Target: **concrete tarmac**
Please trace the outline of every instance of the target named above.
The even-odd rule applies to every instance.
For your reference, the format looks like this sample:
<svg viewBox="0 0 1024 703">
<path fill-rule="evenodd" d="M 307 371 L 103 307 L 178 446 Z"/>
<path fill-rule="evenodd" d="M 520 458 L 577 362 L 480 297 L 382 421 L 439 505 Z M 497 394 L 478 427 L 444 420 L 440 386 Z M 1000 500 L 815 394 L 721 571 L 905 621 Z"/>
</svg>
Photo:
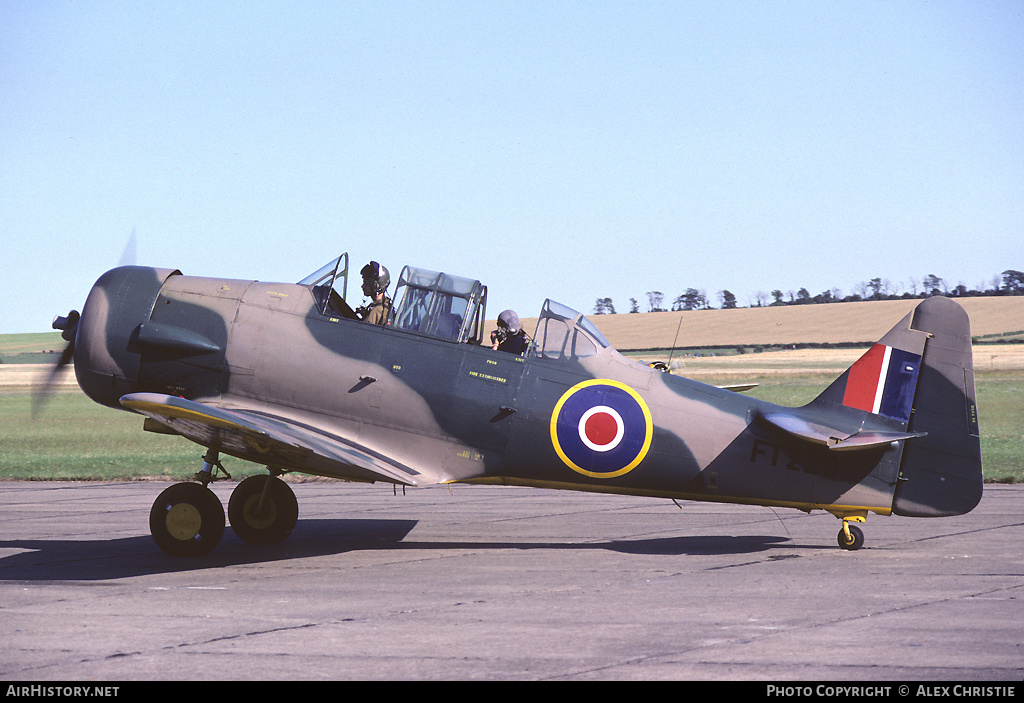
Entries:
<svg viewBox="0 0 1024 703">
<path fill-rule="evenodd" d="M 300 523 L 285 543 L 262 547 L 243 544 L 228 527 L 219 548 L 204 559 L 174 559 L 158 551 L 147 530 L 150 505 L 166 483 L 0 482 L 0 679 L 8 681 L 255 680 L 621 680 L 890 681 L 1021 682 L 1024 670 L 1024 486 L 988 486 L 979 508 L 964 517 L 937 519 L 868 516 L 865 548 L 851 553 L 837 548 L 838 520 L 826 513 L 714 504 L 490 486 L 439 487 L 394 493 L 390 486 L 316 482 L 292 484 L 300 503 Z M 226 505 L 233 482 L 213 486 Z"/>
</svg>

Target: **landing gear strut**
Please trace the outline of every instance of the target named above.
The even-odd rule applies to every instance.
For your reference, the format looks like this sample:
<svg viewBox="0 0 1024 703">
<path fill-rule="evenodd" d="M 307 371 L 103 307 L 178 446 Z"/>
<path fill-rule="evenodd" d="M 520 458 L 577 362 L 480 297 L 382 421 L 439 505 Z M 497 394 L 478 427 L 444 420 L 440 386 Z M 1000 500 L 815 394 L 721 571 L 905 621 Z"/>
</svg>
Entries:
<svg viewBox="0 0 1024 703">
<path fill-rule="evenodd" d="M 831 512 L 836 517 L 843 521 L 843 526 L 837 536 L 838 545 L 843 549 L 853 551 L 860 549 L 864 544 L 865 537 L 862 530 L 850 522 L 865 523 L 867 515 L 867 510 L 845 511 L 836 510 Z"/>
</svg>

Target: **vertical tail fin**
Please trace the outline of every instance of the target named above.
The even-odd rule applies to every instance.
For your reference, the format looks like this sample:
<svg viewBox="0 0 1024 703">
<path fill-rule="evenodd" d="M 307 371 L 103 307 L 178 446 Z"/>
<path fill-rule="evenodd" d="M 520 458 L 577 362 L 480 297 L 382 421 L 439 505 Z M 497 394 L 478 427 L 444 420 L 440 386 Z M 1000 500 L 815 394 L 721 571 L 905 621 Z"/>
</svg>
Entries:
<svg viewBox="0 0 1024 703">
<path fill-rule="evenodd" d="M 902 515 L 924 517 L 956 515 L 971 511 L 980 500 L 983 486 L 969 319 L 962 307 L 948 298 L 934 297 L 924 300 L 807 407 L 842 409 L 841 416 L 862 411 L 878 416 L 873 424 L 920 435 L 907 440 L 902 454 L 892 512 Z"/>
</svg>

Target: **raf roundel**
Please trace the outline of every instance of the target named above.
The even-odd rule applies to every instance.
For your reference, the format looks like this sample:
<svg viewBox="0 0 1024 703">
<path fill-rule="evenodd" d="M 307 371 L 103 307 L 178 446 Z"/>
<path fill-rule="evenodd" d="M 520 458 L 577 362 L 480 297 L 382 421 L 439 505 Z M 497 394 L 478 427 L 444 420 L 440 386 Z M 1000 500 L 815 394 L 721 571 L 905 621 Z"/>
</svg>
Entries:
<svg viewBox="0 0 1024 703">
<path fill-rule="evenodd" d="M 649 450 L 653 434 L 653 425 L 649 409 L 641 397 L 630 387 L 617 381 L 598 379 L 583 382 L 572 387 L 560 399 L 553 410 L 550 430 L 553 447 L 563 462 L 574 471 L 593 478 L 613 478 L 629 472 L 643 460 Z"/>
</svg>

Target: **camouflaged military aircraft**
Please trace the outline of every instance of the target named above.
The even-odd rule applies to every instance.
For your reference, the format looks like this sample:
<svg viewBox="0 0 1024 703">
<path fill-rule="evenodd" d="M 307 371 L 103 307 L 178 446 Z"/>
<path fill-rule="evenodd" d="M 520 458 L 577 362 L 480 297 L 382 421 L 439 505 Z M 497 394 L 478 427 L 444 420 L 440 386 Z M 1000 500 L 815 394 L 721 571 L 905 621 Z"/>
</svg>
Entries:
<svg viewBox="0 0 1024 703">
<path fill-rule="evenodd" d="M 151 509 L 150 526 L 155 542 L 169 555 L 202 556 L 215 547 L 225 531 L 224 507 L 207 485 L 228 475 L 219 460 L 224 454 L 266 466 L 270 472 L 242 480 L 231 493 L 227 513 L 236 535 L 250 543 L 275 543 L 290 534 L 298 518 L 297 500 L 281 474 L 296 472 L 348 480 L 414 486 L 459 482 L 503 484 L 828 511 L 843 521 L 838 546 L 855 551 L 865 542 L 858 524 L 870 513 L 928 517 L 959 515 L 972 510 L 982 497 L 982 479 L 969 324 L 962 307 L 943 297 L 925 299 L 811 403 L 801 407 L 784 407 L 647 367 L 618 353 L 584 315 L 551 300 L 544 302 L 532 343 L 523 356 L 494 351 L 484 341 L 486 287 L 476 280 L 406 267 L 395 285 L 393 306 L 385 325 L 370 325 L 345 301 L 349 271 L 347 253 L 297 284 L 191 277 L 176 270 L 131 266 L 112 268 L 95 283 L 82 311 L 54 321 L 69 343 L 61 363 L 73 362 L 82 391 L 100 404 L 141 414 L 145 430 L 180 435 L 207 448 L 195 481 L 175 484 L 161 493 Z"/>
</svg>

